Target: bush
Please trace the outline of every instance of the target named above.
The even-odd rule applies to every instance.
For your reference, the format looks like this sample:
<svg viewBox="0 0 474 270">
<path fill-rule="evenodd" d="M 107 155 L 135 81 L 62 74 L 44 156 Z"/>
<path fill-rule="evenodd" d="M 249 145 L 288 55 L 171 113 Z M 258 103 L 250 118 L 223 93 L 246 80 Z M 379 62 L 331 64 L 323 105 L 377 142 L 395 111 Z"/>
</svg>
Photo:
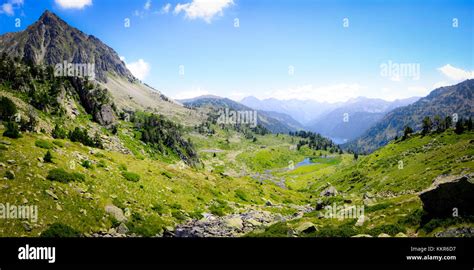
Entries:
<svg viewBox="0 0 474 270">
<path fill-rule="evenodd" d="M 43 158 L 43 161 L 47 163 L 52 163 L 52 157 L 53 159 L 51 152 L 48 150 Z"/>
<path fill-rule="evenodd" d="M 52 137 L 56 139 L 65 139 L 67 137 L 67 133 L 66 130 L 61 127 L 57 124 L 56 124 L 52 132 Z"/>
<path fill-rule="evenodd" d="M 63 237 L 80 237 L 81 233 L 78 231 L 67 225 L 60 223 L 54 223 L 44 231 L 41 233 L 40 237 L 54 238 Z"/>
<path fill-rule="evenodd" d="M 401 225 L 397 224 L 383 224 L 385 225 L 381 225 L 369 230 L 368 233 L 369 234 L 373 236 L 377 236 L 382 233 L 385 233 L 390 235 L 393 236 L 400 232 L 406 233 L 406 229 Z"/>
<path fill-rule="evenodd" d="M 74 142 L 79 142 L 86 146 L 94 147 L 99 148 L 103 148 L 100 138 L 99 139 L 97 135 L 94 139 L 90 137 L 89 136 L 86 130 L 76 127 L 74 130 L 69 132 L 69 139 Z"/>
<path fill-rule="evenodd" d="M 41 140 L 36 140 L 35 142 L 35 146 L 39 147 L 40 148 L 46 149 L 50 149 L 54 148 L 54 145 L 48 141 L 40 139 Z"/>
<path fill-rule="evenodd" d="M 81 164 L 81 166 L 82 166 L 87 169 L 93 168 L 93 165 L 91 161 L 89 160 L 83 160 Z"/>
<path fill-rule="evenodd" d="M 13 172 L 11 171 L 7 171 L 6 170 L 5 175 L 6 178 L 11 180 L 15 178 L 15 176 Z"/>
<path fill-rule="evenodd" d="M 11 120 L 11 117 L 15 115 L 17 112 L 17 108 L 13 101 L 6 97 L 0 97 L 0 120 Z"/>
<path fill-rule="evenodd" d="M 140 175 L 136 174 L 136 173 L 124 171 L 123 173 L 122 171 L 122 176 L 127 180 L 133 182 L 138 182 L 140 179 Z"/>
<path fill-rule="evenodd" d="M 85 180 L 85 176 L 83 174 L 77 173 L 69 173 L 65 171 L 66 170 L 60 168 L 56 168 L 49 171 L 47 178 L 48 180 L 62 182 L 62 183 L 66 183 L 76 181 L 81 182 Z"/>
<path fill-rule="evenodd" d="M 21 137 L 18 125 L 14 122 L 9 121 L 6 125 L 6 129 L 3 134 L 3 136 L 16 139 Z"/>
</svg>

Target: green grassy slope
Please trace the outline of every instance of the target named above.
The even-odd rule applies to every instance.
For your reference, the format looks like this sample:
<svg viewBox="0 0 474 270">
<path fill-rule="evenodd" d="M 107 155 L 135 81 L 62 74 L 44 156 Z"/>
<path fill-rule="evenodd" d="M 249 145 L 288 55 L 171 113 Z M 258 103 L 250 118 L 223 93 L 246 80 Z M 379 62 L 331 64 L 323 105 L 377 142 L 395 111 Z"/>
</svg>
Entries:
<svg viewBox="0 0 474 270">
<path fill-rule="evenodd" d="M 439 134 L 433 134 L 422 136 L 418 134 L 405 141 L 392 142 L 384 147 L 367 156 L 362 156 L 356 161 L 347 156 L 337 165 L 319 169 L 313 168 L 324 164 L 312 165 L 289 173 L 293 179 L 293 185 L 313 194 L 314 203 L 320 199 L 330 205 L 345 207 L 355 206 L 360 207 L 364 206 L 364 212 L 367 219 L 362 226 L 354 226 L 358 218 L 323 218 L 327 212 L 325 208 L 306 214 L 304 217 L 287 222 L 278 223 L 264 230 L 252 233 L 248 236 L 288 236 L 288 232 L 294 231 L 304 224 L 310 222 L 318 228 L 318 232 L 304 233 L 298 235 L 311 237 L 344 236 L 348 237 L 363 234 L 377 236 L 383 233 L 393 236 L 401 232 L 409 236 L 432 236 L 437 232 L 453 227 L 467 226 L 472 227 L 473 221 L 472 217 L 432 220 L 426 224 L 421 224 L 421 218 L 423 214 L 422 203 L 416 193 L 429 187 L 434 179 L 441 175 L 458 175 L 474 172 L 474 135 L 472 131 L 458 135 L 451 130 Z M 328 198 L 320 197 L 320 193 L 329 183 L 339 191 L 337 196 Z"/>
</svg>

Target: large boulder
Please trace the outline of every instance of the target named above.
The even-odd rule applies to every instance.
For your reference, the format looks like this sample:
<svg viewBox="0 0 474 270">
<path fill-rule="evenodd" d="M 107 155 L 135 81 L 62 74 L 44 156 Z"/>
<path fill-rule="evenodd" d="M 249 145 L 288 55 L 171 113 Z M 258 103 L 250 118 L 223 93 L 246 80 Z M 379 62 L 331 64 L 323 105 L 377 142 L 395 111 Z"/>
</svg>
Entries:
<svg viewBox="0 0 474 270">
<path fill-rule="evenodd" d="M 112 124 L 116 122 L 115 112 L 111 106 L 112 105 L 106 104 L 99 107 L 101 108 L 97 110 L 94 115 L 95 120 L 100 124 L 104 126 L 107 126 Z"/>
<path fill-rule="evenodd" d="M 243 228 L 243 220 L 239 217 L 231 217 L 233 218 L 228 218 L 226 221 L 226 226 L 230 228 L 239 230 Z"/>
<path fill-rule="evenodd" d="M 438 217 L 452 217 L 456 214 L 461 217 L 474 214 L 474 173 L 461 176 L 440 176 L 435 179 L 431 187 L 426 190 L 421 192 L 419 196 L 423 203 L 423 208 L 431 218 Z"/>
<path fill-rule="evenodd" d="M 317 227 L 313 223 L 306 221 L 308 222 L 304 222 L 296 227 L 294 231 L 295 231 L 295 234 L 306 233 L 310 233 L 315 232 L 317 231 Z"/>
<path fill-rule="evenodd" d="M 114 205 L 110 204 L 105 206 L 105 212 L 113 216 L 117 221 L 122 222 L 126 222 L 127 220 L 126 216 L 124 215 L 123 210 Z"/>
</svg>

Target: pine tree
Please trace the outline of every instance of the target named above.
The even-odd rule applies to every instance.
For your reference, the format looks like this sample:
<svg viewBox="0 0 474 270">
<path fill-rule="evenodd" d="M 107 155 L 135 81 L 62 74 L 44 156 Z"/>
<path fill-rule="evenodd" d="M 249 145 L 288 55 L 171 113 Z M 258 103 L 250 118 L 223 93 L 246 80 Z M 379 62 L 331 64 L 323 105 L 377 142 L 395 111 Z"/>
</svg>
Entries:
<svg viewBox="0 0 474 270">
<path fill-rule="evenodd" d="M 439 115 L 435 115 L 434 119 L 433 120 L 433 127 L 436 131 L 437 132 L 441 132 L 443 131 L 443 127 L 441 126 L 442 120 L 440 116 Z"/>
<path fill-rule="evenodd" d="M 458 134 L 462 134 L 464 131 L 464 126 L 463 122 L 464 122 L 462 118 L 461 118 L 456 122 L 455 129 L 455 133 Z"/>
<path fill-rule="evenodd" d="M 411 127 L 407 126 L 406 126 L 404 130 L 404 134 L 402 138 L 402 140 L 406 140 L 404 139 L 408 138 L 409 134 L 413 133 L 413 129 Z"/>
<path fill-rule="evenodd" d="M 452 118 L 449 116 L 448 115 L 445 119 L 445 129 L 448 129 L 452 127 Z"/>
<path fill-rule="evenodd" d="M 48 163 L 52 163 L 52 157 L 53 159 L 51 152 L 48 150 L 43 158 L 44 162 Z"/>
<path fill-rule="evenodd" d="M 428 116 L 424 118 L 422 122 L 422 134 L 424 135 L 428 134 L 431 130 L 433 125 L 431 120 Z"/>
<path fill-rule="evenodd" d="M 4 131 L 3 136 L 16 139 L 21 137 L 18 125 L 14 122 L 8 121 L 5 127 L 7 129 Z"/>
</svg>

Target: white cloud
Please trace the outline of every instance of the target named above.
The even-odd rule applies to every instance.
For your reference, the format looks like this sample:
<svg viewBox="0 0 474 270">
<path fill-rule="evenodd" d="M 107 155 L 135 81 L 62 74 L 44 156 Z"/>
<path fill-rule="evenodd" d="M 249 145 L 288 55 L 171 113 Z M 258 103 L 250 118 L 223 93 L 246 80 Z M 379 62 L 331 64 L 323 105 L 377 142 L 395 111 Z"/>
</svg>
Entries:
<svg viewBox="0 0 474 270">
<path fill-rule="evenodd" d="M 139 59 L 138 61 L 130 63 L 126 63 L 125 60 L 125 57 L 120 57 L 121 60 L 125 62 L 127 67 L 134 76 L 136 77 L 140 80 L 144 80 L 148 75 L 150 71 L 150 64 L 143 60 L 144 59 Z"/>
<path fill-rule="evenodd" d="M 233 0 L 194 0 L 190 3 L 183 4 L 179 3 L 177 4 L 174 10 L 174 14 L 178 14 L 183 11 L 185 14 L 185 18 L 191 19 L 197 19 L 199 18 L 204 20 L 208 23 L 211 23 L 212 19 L 216 16 L 223 16 L 223 10 L 228 7 L 234 4 Z"/>
<path fill-rule="evenodd" d="M 454 67 L 449 64 L 448 64 L 444 66 L 437 69 L 440 71 L 451 80 L 460 81 L 474 78 L 474 71 L 466 71 L 462 69 Z"/>
<path fill-rule="evenodd" d="M 147 0 L 144 6 L 144 8 L 145 10 L 149 10 L 151 7 L 151 0 Z"/>
<path fill-rule="evenodd" d="M 161 12 L 161 13 L 165 14 L 169 12 L 171 7 L 171 5 L 172 4 L 168 3 L 162 7 Z"/>
<path fill-rule="evenodd" d="M 1 5 L 0 6 L 0 14 L 6 14 L 9 16 L 13 16 L 15 12 L 14 10 L 21 7 L 23 5 L 24 1 L 25 0 L 9 0 L 7 1 Z"/>
<path fill-rule="evenodd" d="M 56 4 L 65 9 L 81 9 L 87 6 L 92 5 L 92 0 L 55 0 Z"/>
<path fill-rule="evenodd" d="M 188 91 L 185 91 L 179 92 L 173 96 L 173 99 L 188 99 L 204 95 L 208 95 L 211 93 L 207 92 L 209 91 L 203 90 L 199 87 Z"/>
<path fill-rule="evenodd" d="M 8 3 L 5 3 L 2 5 L 1 12 L 11 16 L 14 15 L 13 7 L 12 4 Z"/>
</svg>

